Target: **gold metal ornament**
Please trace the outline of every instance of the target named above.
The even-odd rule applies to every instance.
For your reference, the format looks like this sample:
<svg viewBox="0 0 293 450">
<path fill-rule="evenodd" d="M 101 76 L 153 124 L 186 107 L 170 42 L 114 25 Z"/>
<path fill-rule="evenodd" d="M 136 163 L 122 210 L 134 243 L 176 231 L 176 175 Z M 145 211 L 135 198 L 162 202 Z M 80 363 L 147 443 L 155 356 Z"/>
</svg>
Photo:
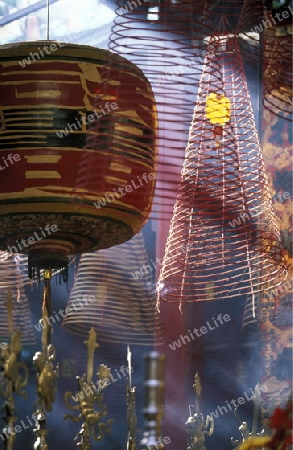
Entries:
<svg viewBox="0 0 293 450">
<path fill-rule="evenodd" d="M 201 380 L 198 373 L 196 372 L 193 386 L 195 394 L 195 412 L 193 405 L 189 405 L 190 416 L 186 422 L 185 427 L 187 435 L 187 450 L 206 450 L 204 443 L 205 439 L 205 435 L 211 436 L 214 431 L 214 419 L 209 415 L 205 417 L 200 411 L 200 400 L 202 392 L 202 385 Z"/>
<path fill-rule="evenodd" d="M 1 345 L 0 350 L 0 366 L 1 370 L 0 377 L 0 395 L 5 401 L 3 409 L 5 410 L 6 414 L 4 418 L 6 425 L 3 430 L 5 450 L 12 450 L 15 440 L 14 423 L 16 422 L 17 418 L 15 414 L 15 408 L 13 396 L 14 392 L 26 398 L 26 394 L 23 388 L 27 385 L 28 379 L 28 368 L 24 363 L 18 361 L 19 356 L 22 347 L 20 338 L 21 334 L 19 330 L 13 331 L 12 312 L 13 308 L 12 299 L 12 292 L 9 288 L 7 301 L 5 304 L 8 314 L 9 340 L 8 344 Z"/>
<path fill-rule="evenodd" d="M 37 389 L 38 399 L 36 403 L 36 414 L 35 412 L 37 427 L 33 430 L 37 436 L 34 446 L 34 450 L 47 450 L 48 448 L 46 441 L 46 437 L 48 433 L 46 429 L 46 411 L 52 411 L 52 404 L 55 400 L 56 384 L 59 373 L 58 365 L 54 367 L 54 363 L 56 356 L 56 352 L 54 347 L 51 343 L 52 326 L 49 321 L 51 310 L 51 292 L 50 283 L 52 272 L 48 270 L 49 271 L 44 271 L 44 283 L 45 283 L 43 299 L 43 309 L 42 318 L 40 322 L 42 329 L 42 352 L 36 352 L 33 358 L 33 362 L 37 370 Z"/>
<path fill-rule="evenodd" d="M 84 421 L 80 430 L 74 440 L 79 440 L 76 445 L 82 450 L 91 450 L 91 438 L 95 441 L 101 441 L 105 433 L 110 433 L 113 420 L 109 418 L 107 422 L 101 422 L 107 415 L 107 407 L 103 403 L 103 391 L 110 383 L 110 377 L 111 369 L 101 363 L 97 372 L 98 379 L 96 383 L 93 382 L 94 354 L 95 350 L 99 346 L 96 341 L 96 332 L 92 327 L 89 332 L 89 339 L 85 342 L 88 350 L 87 373 L 76 377 L 78 384 L 78 392 L 74 393 L 70 392 L 66 392 L 64 396 L 66 407 L 71 410 L 80 412 L 77 417 L 71 414 L 65 414 L 64 419 L 70 419 L 77 422 L 83 419 Z M 76 404 L 70 404 L 70 399 L 74 400 Z M 95 404 L 97 404 L 99 409 L 95 411 Z"/>
<path fill-rule="evenodd" d="M 254 409 L 253 412 L 253 421 L 251 431 L 249 431 L 248 423 L 240 419 L 238 412 L 238 405 L 234 410 L 234 414 L 240 425 L 238 429 L 242 437 L 241 441 L 232 437 L 231 439 L 231 443 L 233 446 L 234 450 L 238 450 L 240 447 L 242 442 L 246 441 L 246 439 L 258 438 L 262 437 L 265 438 L 269 438 L 272 434 L 272 432 L 265 423 L 260 432 L 257 431 L 259 422 L 260 414 L 260 403 L 261 399 L 260 398 L 259 389 L 258 385 L 256 385 L 253 397 L 252 397 Z"/>
<path fill-rule="evenodd" d="M 136 402 L 135 395 L 136 387 L 132 387 L 132 380 L 131 373 L 132 369 L 131 364 L 131 352 L 128 344 L 127 351 L 128 370 L 129 376 L 127 379 L 126 393 L 127 407 L 127 419 L 128 429 L 127 446 L 127 450 L 136 450 L 136 442 L 135 438 L 137 422 L 136 407 Z"/>
</svg>

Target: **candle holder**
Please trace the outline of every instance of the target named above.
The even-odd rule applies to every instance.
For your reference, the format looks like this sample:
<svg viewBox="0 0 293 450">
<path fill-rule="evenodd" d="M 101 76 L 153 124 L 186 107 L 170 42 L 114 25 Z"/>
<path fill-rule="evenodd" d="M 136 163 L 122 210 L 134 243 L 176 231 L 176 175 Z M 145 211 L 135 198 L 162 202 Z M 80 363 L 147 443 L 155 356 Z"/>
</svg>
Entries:
<svg viewBox="0 0 293 450">
<path fill-rule="evenodd" d="M 90 450 L 92 446 L 91 443 L 91 438 L 95 441 L 101 441 L 105 433 L 110 433 L 113 420 L 109 419 L 106 423 L 101 421 L 107 414 L 107 407 L 103 403 L 103 390 L 107 387 L 110 382 L 110 374 L 111 370 L 104 364 L 99 365 L 99 369 L 97 373 L 98 377 L 98 381 L 94 384 L 93 379 L 94 355 L 95 349 L 99 346 L 96 341 L 96 332 L 92 327 L 89 332 L 89 339 L 85 342 L 88 349 L 87 373 L 76 377 L 78 384 L 78 392 L 74 393 L 70 392 L 66 392 L 64 396 L 66 407 L 71 410 L 79 412 L 78 417 L 68 413 L 64 417 L 65 421 L 68 418 L 76 422 L 84 420 L 80 430 L 74 440 L 78 440 L 77 445 L 81 450 Z M 70 404 L 70 399 L 78 399 L 74 404 Z M 95 409 L 95 403 L 99 408 L 98 412 Z"/>
<path fill-rule="evenodd" d="M 39 411 L 35 416 L 36 418 L 36 424 L 37 426 L 34 430 L 34 432 L 37 436 L 37 438 L 34 445 L 34 450 L 50 450 L 46 441 L 46 437 L 49 432 L 50 431 L 46 429 L 46 418 L 44 413 Z"/>
<path fill-rule="evenodd" d="M 154 351 L 145 356 L 145 380 L 144 384 L 145 396 L 145 406 L 143 410 L 145 418 L 145 430 L 140 445 L 140 450 L 151 450 L 166 449 L 162 437 L 161 429 L 164 412 L 165 375 L 165 357 L 166 356 Z"/>
<path fill-rule="evenodd" d="M 185 425 L 187 436 L 187 450 L 206 450 L 206 447 L 204 445 L 205 435 L 211 436 L 214 431 L 214 421 L 213 417 L 208 416 L 204 416 L 200 411 L 200 399 L 202 391 L 202 387 L 200 378 L 198 373 L 196 373 L 193 386 L 195 394 L 195 407 L 192 405 L 189 406 L 190 416 L 186 422 Z"/>
<path fill-rule="evenodd" d="M 136 391 L 136 387 L 132 387 L 132 380 L 131 373 L 132 369 L 131 364 L 131 352 L 128 344 L 127 350 L 127 354 L 128 368 L 129 377 L 127 377 L 126 395 L 127 405 L 127 419 L 128 429 L 127 446 L 127 450 L 136 450 L 136 442 L 135 438 L 137 422 L 136 407 L 136 397 L 135 393 Z"/>
</svg>

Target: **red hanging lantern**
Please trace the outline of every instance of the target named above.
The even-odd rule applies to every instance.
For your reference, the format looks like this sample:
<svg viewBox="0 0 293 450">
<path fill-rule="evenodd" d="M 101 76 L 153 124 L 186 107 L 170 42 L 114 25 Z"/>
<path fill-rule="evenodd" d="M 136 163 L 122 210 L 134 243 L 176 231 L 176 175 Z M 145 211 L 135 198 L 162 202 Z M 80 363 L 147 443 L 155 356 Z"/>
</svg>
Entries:
<svg viewBox="0 0 293 450">
<path fill-rule="evenodd" d="M 140 69 L 124 58 L 104 50 L 85 46 L 38 41 L 34 42 L 8 45 L 1 48 L 0 67 L 0 180 L 0 249 L 13 253 L 29 253 L 30 277 L 43 268 L 65 268 L 68 255 L 96 250 L 125 242 L 138 232 L 146 222 L 151 208 L 155 181 L 155 140 L 156 118 L 155 100 L 149 83 Z"/>
</svg>

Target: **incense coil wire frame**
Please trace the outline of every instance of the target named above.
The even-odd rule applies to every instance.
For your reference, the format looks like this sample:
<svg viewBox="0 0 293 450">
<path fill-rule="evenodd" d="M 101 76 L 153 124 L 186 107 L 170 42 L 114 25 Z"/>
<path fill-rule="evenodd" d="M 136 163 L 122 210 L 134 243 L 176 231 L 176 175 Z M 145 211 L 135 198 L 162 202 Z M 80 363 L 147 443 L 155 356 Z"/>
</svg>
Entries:
<svg viewBox="0 0 293 450">
<path fill-rule="evenodd" d="M 145 3 L 139 1 L 137 7 L 129 7 L 120 1 L 116 2 L 116 16 L 110 38 L 109 49 L 125 57 L 142 69 L 152 86 L 155 95 L 158 115 L 158 141 L 159 153 L 157 163 L 156 189 L 151 218 L 156 219 L 166 218 L 164 210 L 171 216 L 177 190 L 180 180 L 180 169 L 182 165 L 194 103 L 196 91 L 199 82 L 203 55 L 208 45 L 203 38 L 212 34 L 213 28 L 204 0 L 197 2 L 190 0 L 184 0 L 176 3 L 168 0 L 159 6 L 155 0 Z M 158 13 L 150 12 L 155 8 L 159 8 Z"/>
<path fill-rule="evenodd" d="M 25 279 L 21 271 L 21 265 L 18 257 L 7 256 L 4 251 L 0 255 L 0 336 L 1 340 L 9 340 L 10 332 L 9 328 L 8 315 L 6 304 L 8 297 L 9 290 L 11 291 L 12 299 L 12 321 L 13 331 L 17 330 L 21 330 L 21 341 L 23 345 L 32 345 L 36 343 L 33 327 L 33 318 L 29 306 L 28 299 L 25 293 Z"/>
<path fill-rule="evenodd" d="M 272 45 L 267 46 L 267 59 L 266 70 L 264 78 L 264 94 L 263 101 L 264 107 L 276 115 L 291 122 L 293 121 L 293 102 L 292 98 L 293 90 L 293 79 L 292 66 L 293 62 L 292 57 L 293 45 L 292 36 L 276 37 L 268 43 Z"/>
<path fill-rule="evenodd" d="M 259 145 L 249 93 L 240 56 L 235 50 L 236 42 L 227 41 L 227 50 L 223 52 L 216 52 L 222 45 L 221 39 L 215 35 L 212 44 L 215 51 L 214 57 L 208 55 L 206 59 L 193 118 L 180 185 L 171 222 L 164 258 L 158 282 L 158 303 L 161 300 L 179 303 L 220 299 L 252 294 L 254 303 L 256 292 L 269 288 L 280 283 L 288 275 L 282 251 L 280 234 L 275 218 L 262 156 Z M 212 93 L 222 93 L 223 101 L 230 100 L 230 114 L 228 122 L 226 112 L 216 111 L 219 117 L 214 117 L 216 125 L 207 116 L 207 98 Z M 184 245 L 186 250 L 182 253 L 176 253 L 176 249 Z"/>
<path fill-rule="evenodd" d="M 63 323 L 65 330 L 85 337 L 91 327 L 95 328 L 100 341 L 107 342 L 128 343 L 143 345 L 149 345 L 154 343 L 155 335 L 162 344 L 162 331 L 158 313 L 155 308 L 155 296 L 152 277 L 152 267 L 149 265 L 141 234 L 139 234 L 127 243 L 91 254 L 86 254 L 82 256 L 72 292 L 71 292 L 67 311 Z M 92 300 L 87 304 L 82 304 L 82 298 L 86 295 L 88 299 L 92 296 Z M 145 268 L 145 272 L 140 272 Z"/>
</svg>

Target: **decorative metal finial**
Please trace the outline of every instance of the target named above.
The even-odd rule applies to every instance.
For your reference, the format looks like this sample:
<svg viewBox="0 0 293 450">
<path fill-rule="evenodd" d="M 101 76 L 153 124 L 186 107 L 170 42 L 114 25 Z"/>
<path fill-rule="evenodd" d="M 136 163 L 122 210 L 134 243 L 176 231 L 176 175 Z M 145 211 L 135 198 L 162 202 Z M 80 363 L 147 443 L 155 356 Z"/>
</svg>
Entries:
<svg viewBox="0 0 293 450">
<path fill-rule="evenodd" d="M 132 369 L 131 364 L 131 353 L 130 348 L 128 343 L 127 349 L 127 353 L 128 369 L 129 376 L 127 379 L 127 410 L 128 435 L 127 442 L 127 450 L 136 450 L 136 443 L 135 438 L 137 422 L 136 410 L 135 395 L 136 388 L 132 386 L 132 380 L 131 373 Z"/>
<path fill-rule="evenodd" d="M 41 413 L 43 412 L 38 412 L 40 413 L 36 414 L 36 418 L 37 428 L 33 430 L 37 436 L 37 438 L 34 444 L 34 450 L 50 450 L 46 441 L 46 437 L 49 432 L 46 428 L 45 414 Z"/>
<path fill-rule="evenodd" d="M 87 382 L 88 384 L 92 383 L 93 378 L 94 362 L 94 354 L 95 350 L 99 347 L 99 345 L 96 341 L 96 336 L 97 336 L 95 331 L 92 327 L 89 332 L 89 338 L 85 343 L 87 346 L 88 355 L 87 362 Z"/>
<path fill-rule="evenodd" d="M 56 386 L 58 375 L 58 364 L 55 368 L 54 363 L 56 356 L 56 352 L 54 347 L 51 343 L 52 327 L 50 322 L 51 308 L 51 287 L 50 282 L 52 274 L 52 270 L 44 270 L 44 288 L 42 312 L 42 318 L 40 322 L 42 329 L 42 336 L 41 340 L 42 344 L 42 352 L 36 352 L 33 358 L 33 362 L 37 370 L 37 389 L 38 399 L 35 406 L 36 411 L 35 415 L 37 420 L 37 426 L 34 430 L 37 437 L 34 446 L 34 450 L 47 450 L 46 435 L 48 434 L 48 430 L 46 430 L 46 411 L 50 412 L 52 409 L 52 404 L 55 400 Z"/>
<path fill-rule="evenodd" d="M 200 411 L 200 399 L 202 392 L 202 387 L 201 380 L 198 373 L 196 373 L 194 378 L 194 382 L 193 386 L 195 394 L 195 409 L 192 404 L 189 406 L 190 416 L 186 422 L 185 426 L 187 434 L 187 450 L 206 450 L 206 447 L 204 445 L 205 435 L 211 436 L 214 431 L 214 421 L 213 417 L 207 416 L 205 417 Z"/>
<path fill-rule="evenodd" d="M 89 333 L 89 339 L 85 342 L 88 350 L 87 373 L 76 377 L 78 384 L 78 392 L 74 394 L 71 392 L 66 392 L 64 396 L 66 407 L 71 410 L 80 412 L 77 417 L 71 414 L 65 414 L 64 419 L 70 419 L 77 422 L 83 419 L 84 421 L 79 432 L 74 440 L 79 440 L 77 446 L 82 450 L 91 450 L 91 436 L 94 441 L 101 441 L 105 433 L 110 433 L 113 420 L 110 419 L 106 422 L 102 422 L 103 418 L 107 415 L 107 407 L 103 403 L 103 390 L 109 385 L 110 374 L 111 370 L 105 364 L 100 364 L 97 374 L 98 378 L 96 385 L 93 381 L 94 355 L 95 350 L 99 346 L 96 341 L 96 333 L 92 327 Z M 70 404 L 70 399 L 75 400 L 75 404 Z M 95 403 L 99 408 L 98 412 L 95 409 Z"/>
</svg>

